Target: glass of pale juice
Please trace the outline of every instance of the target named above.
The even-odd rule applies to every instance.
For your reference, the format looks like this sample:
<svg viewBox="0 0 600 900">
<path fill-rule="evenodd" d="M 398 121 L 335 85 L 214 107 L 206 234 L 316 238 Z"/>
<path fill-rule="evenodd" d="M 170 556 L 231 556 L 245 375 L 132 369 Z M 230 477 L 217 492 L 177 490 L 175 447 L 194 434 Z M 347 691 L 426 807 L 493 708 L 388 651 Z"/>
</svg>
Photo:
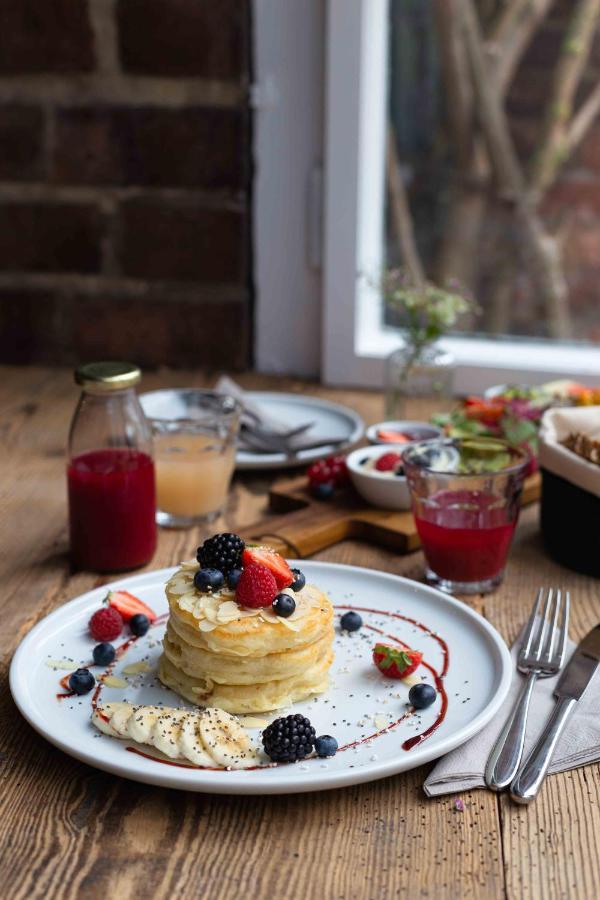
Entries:
<svg viewBox="0 0 600 900">
<path fill-rule="evenodd" d="M 239 402 L 229 395 L 200 389 L 181 389 L 150 392 L 140 398 L 144 411 L 152 424 L 157 495 L 157 521 L 160 526 L 179 528 L 210 522 L 221 514 L 225 506 L 235 465 L 236 446 L 241 410 Z"/>
</svg>

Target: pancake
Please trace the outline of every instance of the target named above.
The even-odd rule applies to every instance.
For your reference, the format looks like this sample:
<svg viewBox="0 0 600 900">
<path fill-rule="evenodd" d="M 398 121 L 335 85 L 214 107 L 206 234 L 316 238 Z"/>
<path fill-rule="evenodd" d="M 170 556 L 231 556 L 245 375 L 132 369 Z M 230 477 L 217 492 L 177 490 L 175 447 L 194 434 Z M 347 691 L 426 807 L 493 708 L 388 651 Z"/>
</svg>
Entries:
<svg viewBox="0 0 600 900">
<path fill-rule="evenodd" d="M 310 668 L 326 655 L 332 644 L 334 633 L 332 627 L 328 627 L 322 637 L 310 644 L 305 644 L 298 648 L 276 653 L 269 653 L 261 657 L 237 657 L 214 653 L 201 648 L 191 646 L 181 639 L 171 622 L 169 622 L 164 641 L 164 652 L 171 662 L 188 675 L 194 678 L 204 678 L 220 684 L 258 684 L 273 680 L 279 680 L 297 675 Z"/>
<path fill-rule="evenodd" d="M 161 659 L 159 669 L 160 680 L 167 686 L 194 704 L 216 706 L 230 713 L 241 714 L 264 712 L 285 707 L 318 693 L 322 693 L 328 687 L 328 670 L 333 660 L 333 651 L 330 647 L 329 652 L 311 668 L 290 678 L 252 685 L 222 685 L 188 676 L 174 665 L 164 653 Z"/>
<path fill-rule="evenodd" d="M 297 604 L 293 615 L 286 619 L 275 615 L 270 608 L 256 610 L 240 608 L 235 601 L 235 593 L 227 588 L 214 595 L 201 594 L 194 588 L 193 579 L 197 566 L 180 570 L 167 582 L 166 591 L 170 609 L 170 621 L 181 639 L 192 646 L 233 657 L 248 656 L 262 657 L 267 654 L 283 652 L 316 641 L 331 627 L 333 620 L 333 607 L 327 596 L 314 585 L 307 585 L 298 593 L 289 592 Z"/>
<path fill-rule="evenodd" d="M 285 591 L 295 598 L 295 612 L 287 618 L 276 616 L 271 607 L 251 609 L 240 607 L 235 599 L 235 592 L 225 587 L 218 591 L 203 593 L 195 588 L 193 580 L 199 564 L 192 562 L 183 564 L 167 583 L 166 590 L 170 612 L 159 669 L 159 677 L 164 684 L 195 704 L 219 707 L 230 713 L 258 713 L 280 708 L 325 690 L 328 683 L 328 671 L 333 659 L 333 607 L 328 597 L 314 585 L 305 585 L 300 592 Z"/>
</svg>

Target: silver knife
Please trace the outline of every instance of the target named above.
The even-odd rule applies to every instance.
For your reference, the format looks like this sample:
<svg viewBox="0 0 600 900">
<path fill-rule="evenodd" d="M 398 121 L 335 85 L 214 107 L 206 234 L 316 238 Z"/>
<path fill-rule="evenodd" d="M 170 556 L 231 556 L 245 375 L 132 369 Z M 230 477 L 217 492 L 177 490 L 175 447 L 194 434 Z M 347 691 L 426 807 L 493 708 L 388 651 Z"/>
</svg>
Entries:
<svg viewBox="0 0 600 900">
<path fill-rule="evenodd" d="M 558 700 L 552 715 L 540 737 L 528 756 L 511 785 L 510 791 L 512 799 L 521 804 L 526 804 L 535 798 L 542 784 L 559 740 L 568 720 L 596 672 L 600 664 L 600 623 L 586 635 L 578 645 L 557 684 L 554 693 Z"/>
</svg>

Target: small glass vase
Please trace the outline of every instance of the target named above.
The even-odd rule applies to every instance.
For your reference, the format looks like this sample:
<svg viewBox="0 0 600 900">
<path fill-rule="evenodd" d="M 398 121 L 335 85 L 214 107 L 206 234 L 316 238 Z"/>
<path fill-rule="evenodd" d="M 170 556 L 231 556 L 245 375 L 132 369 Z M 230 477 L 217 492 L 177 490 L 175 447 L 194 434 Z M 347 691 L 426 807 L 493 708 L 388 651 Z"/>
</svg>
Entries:
<svg viewBox="0 0 600 900">
<path fill-rule="evenodd" d="M 438 405 L 452 397 L 454 381 L 455 361 L 451 353 L 443 350 L 435 344 L 427 345 L 415 357 L 414 348 L 405 343 L 387 357 L 385 368 L 385 417 L 389 420 L 404 420 L 417 417 L 423 418 L 426 412 L 422 408 L 422 401 L 435 401 Z M 437 411 L 433 403 L 430 412 Z M 410 409 L 417 406 L 412 413 Z"/>
</svg>

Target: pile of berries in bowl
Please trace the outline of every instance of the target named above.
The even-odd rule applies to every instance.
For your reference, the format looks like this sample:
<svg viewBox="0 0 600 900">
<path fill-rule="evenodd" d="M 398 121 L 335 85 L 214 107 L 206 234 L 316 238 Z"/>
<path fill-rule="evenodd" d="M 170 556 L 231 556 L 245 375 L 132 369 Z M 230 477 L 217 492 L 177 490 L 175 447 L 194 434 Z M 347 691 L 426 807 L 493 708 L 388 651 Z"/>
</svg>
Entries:
<svg viewBox="0 0 600 900">
<path fill-rule="evenodd" d="M 402 444 L 397 445 L 385 444 L 360 448 L 350 453 L 346 460 L 349 476 L 355 488 L 365 501 L 373 506 L 393 510 L 409 510 L 411 505 L 409 488 L 402 466 L 402 453 L 405 448 Z"/>
</svg>

